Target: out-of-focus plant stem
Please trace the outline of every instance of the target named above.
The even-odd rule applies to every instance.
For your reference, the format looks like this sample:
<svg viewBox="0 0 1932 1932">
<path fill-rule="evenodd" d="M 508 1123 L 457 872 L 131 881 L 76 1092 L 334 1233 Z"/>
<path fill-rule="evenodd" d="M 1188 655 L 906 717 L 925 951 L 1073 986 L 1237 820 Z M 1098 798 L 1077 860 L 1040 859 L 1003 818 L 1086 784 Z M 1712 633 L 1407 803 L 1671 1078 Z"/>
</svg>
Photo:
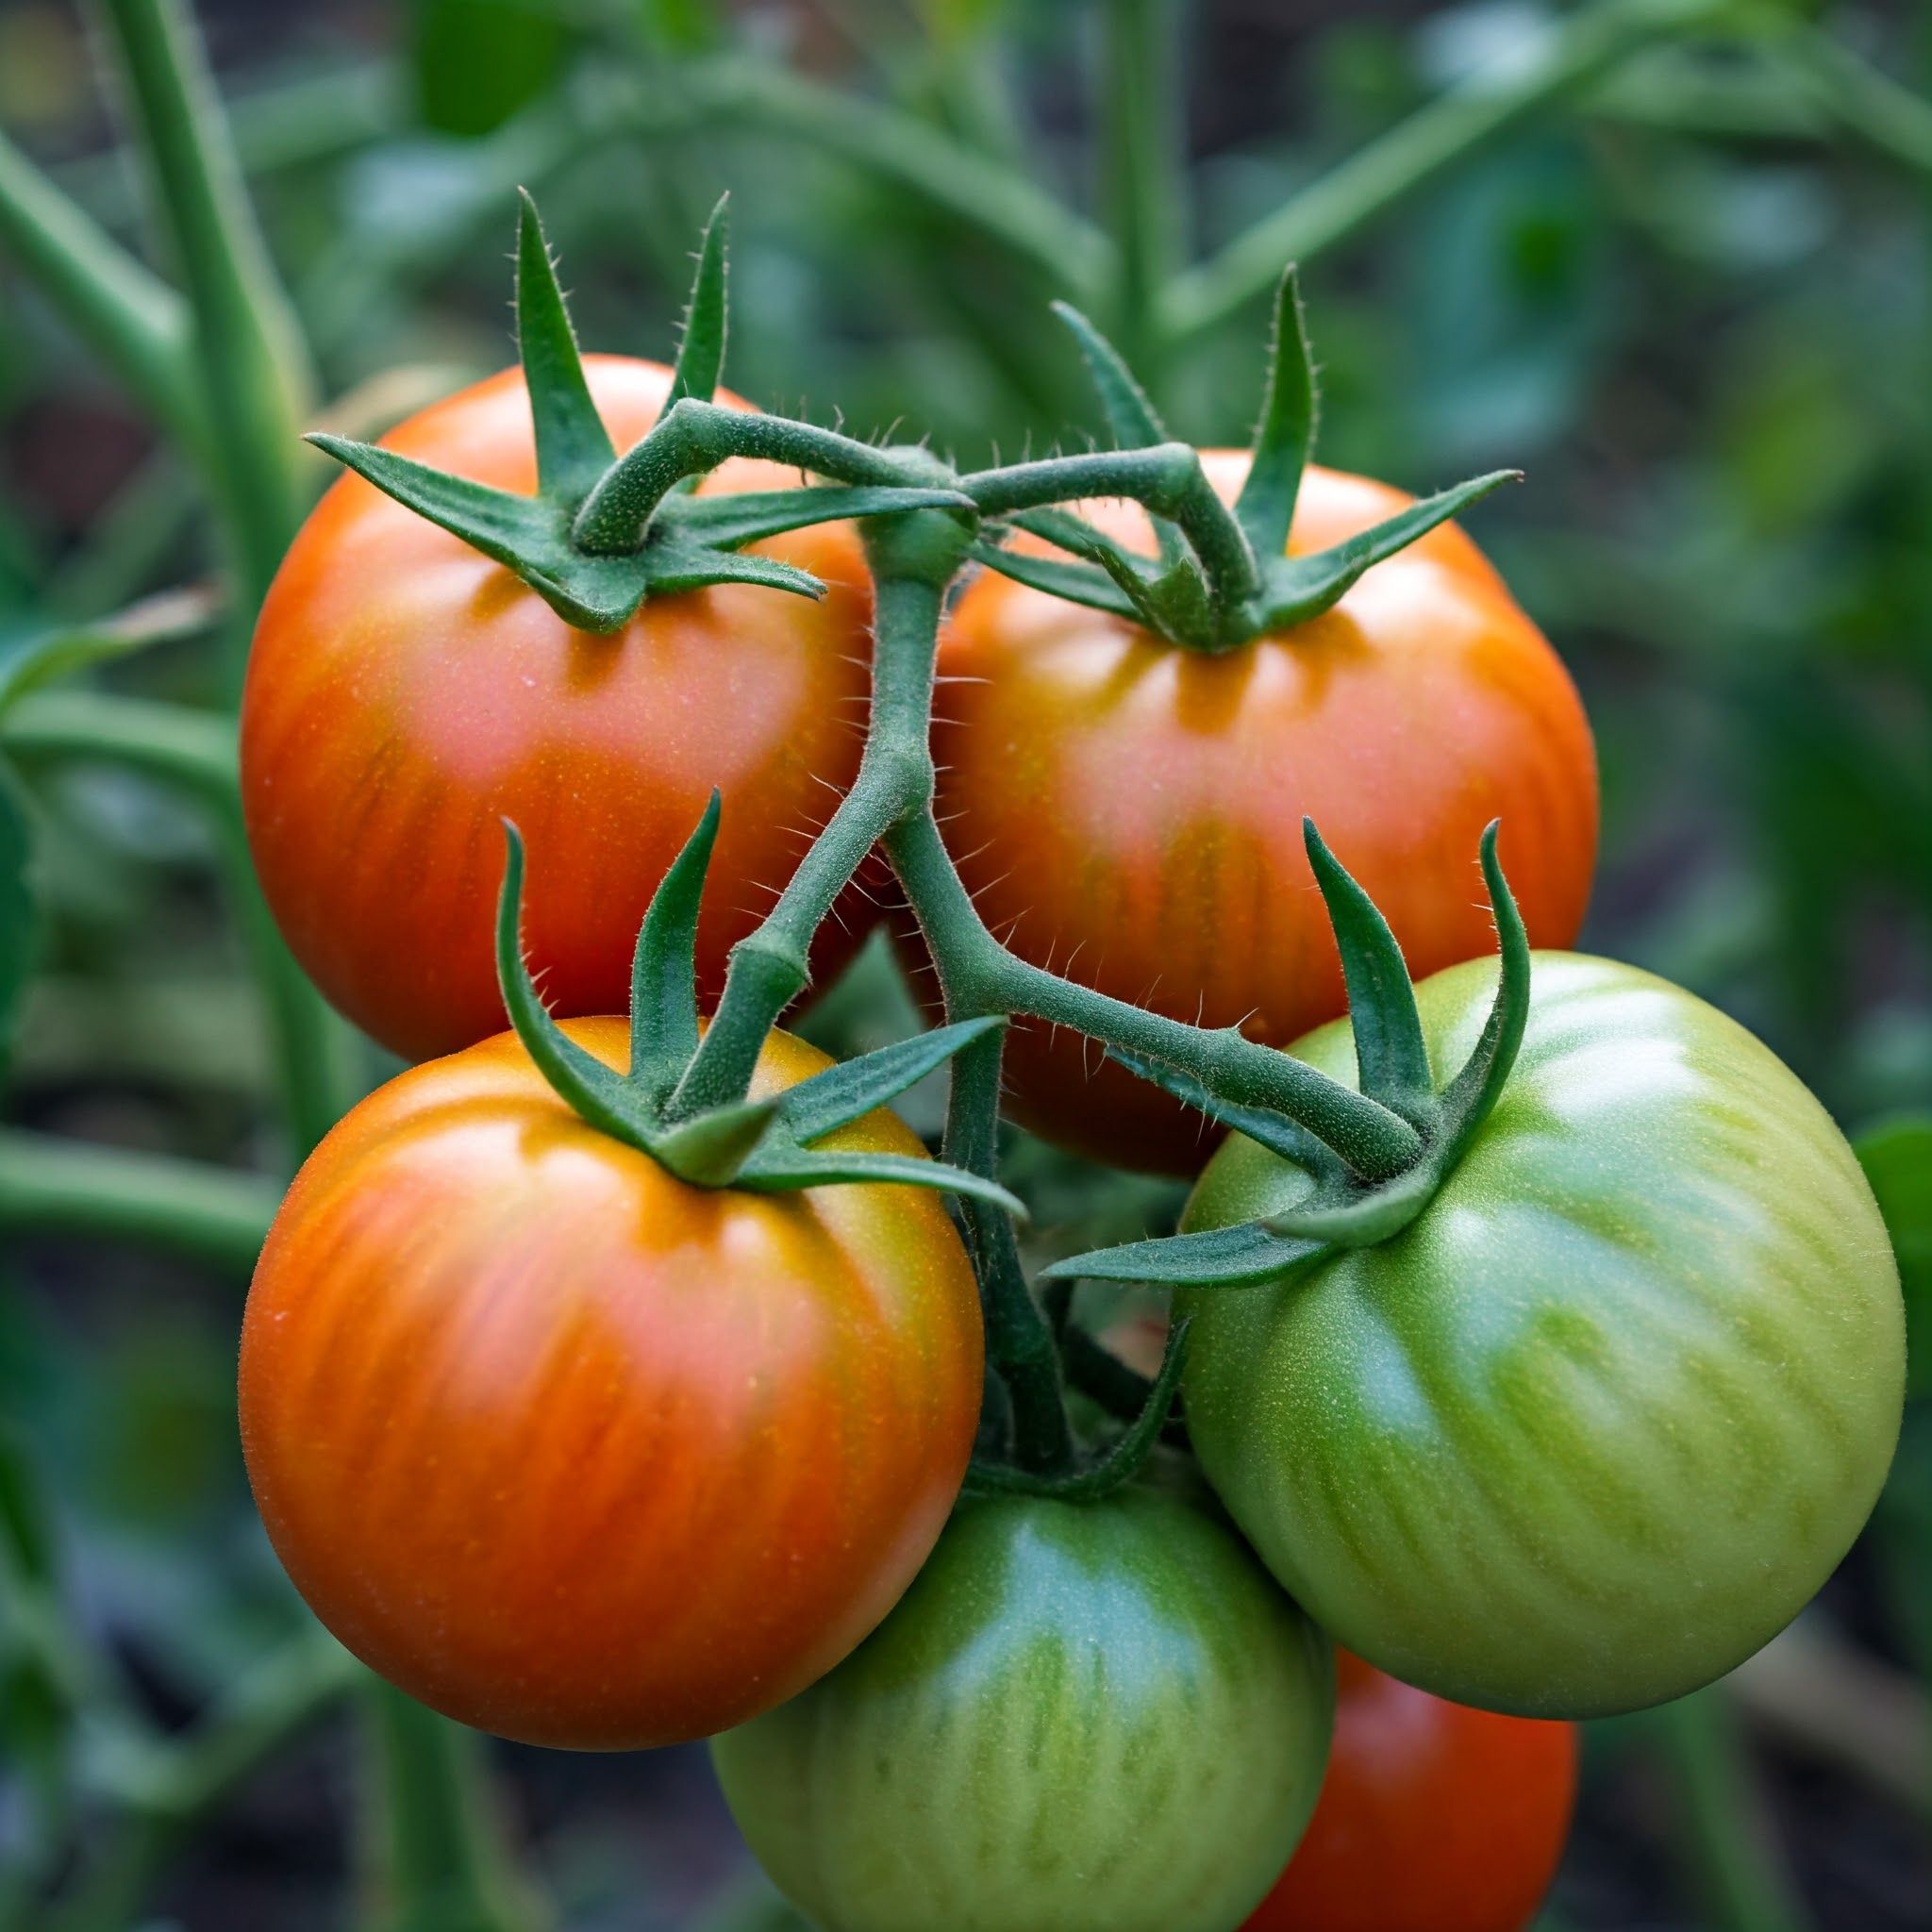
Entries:
<svg viewBox="0 0 1932 1932">
<path fill-rule="evenodd" d="M 1160 297 L 1180 260 L 1181 81 L 1174 0 L 1106 0 L 1098 106 L 1104 204 L 1115 245 L 1116 289 L 1111 306 L 1115 341 L 1158 401 L 1162 391 L 1161 338 L 1157 320 Z"/>
<path fill-rule="evenodd" d="M 1666 1758 L 1675 1789 L 1674 1814 L 1679 1854 L 1691 1886 L 1704 1902 L 1714 1932 L 1809 1932 L 1812 1921 L 1779 1854 L 1777 1836 L 1764 1813 L 1734 1711 L 1723 1688 L 1712 1687 L 1658 1708 L 1647 1721 Z"/>
<path fill-rule="evenodd" d="M 1171 341 L 1185 341 L 1275 287 L 1284 262 L 1304 261 L 1347 239 L 1386 211 L 1516 126 L 1601 78 L 1634 54 L 1669 38 L 1747 19 L 1734 0 L 1598 0 L 1553 31 L 1547 44 L 1500 76 L 1478 73 L 1364 147 L 1202 264 L 1176 276 L 1167 290 L 1160 321 Z"/>
</svg>

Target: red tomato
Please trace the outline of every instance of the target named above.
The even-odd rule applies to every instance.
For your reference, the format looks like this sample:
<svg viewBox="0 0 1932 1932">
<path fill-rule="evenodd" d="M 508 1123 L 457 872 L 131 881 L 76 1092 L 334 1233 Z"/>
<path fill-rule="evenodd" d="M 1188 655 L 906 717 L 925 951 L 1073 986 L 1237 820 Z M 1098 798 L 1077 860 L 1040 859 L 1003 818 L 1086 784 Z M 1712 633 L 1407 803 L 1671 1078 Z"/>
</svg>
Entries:
<svg viewBox="0 0 1932 1932">
<path fill-rule="evenodd" d="M 1338 1707 L 1327 1773 L 1311 1824 L 1281 1878 L 1242 1932 L 1520 1932 L 1532 1922 L 1555 1874 L 1568 1834 L 1576 1783 L 1577 1726 L 1471 1709 L 1405 1685 L 1338 1649 Z"/>
<path fill-rule="evenodd" d="M 982 1394 L 982 1330 L 972 1269 L 938 1195 L 919 1188 L 858 1184 L 774 1195 L 695 1189 L 582 1121 L 547 1086 L 512 1034 L 395 1078 L 339 1124 L 299 1174 L 270 1235 L 252 1284 L 242 1337 L 239 1409 L 248 1470 L 271 1541 L 310 1607 L 352 1652 L 419 1699 L 465 1723 L 531 1742 L 578 1748 L 643 1748 L 716 1733 L 791 1697 L 840 1661 L 891 1608 L 941 1533 L 967 1467 Z M 774 1033 L 752 1093 L 777 1091 L 828 1064 L 813 1047 Z M 882 1111 L 842 1131 L 850 1147 L 917 1154 L 910 1132 Z M 569 1033 L 613 1066 L 625 1061 L 625 1028 L 608 1019 L 569 1023 Z"/>
<path fill-rule="evenodd" d="M 1367 574 L 1331 612 L 1218 657 L 1174 648 L 1124 622 L 987 574 L 964 596 L 941 641 L 939 808 L 947 841 L 985 919 L 1024 958 L 1125 1000 L 1283 1046 L 1345 1008 L 1339 956 L 1303 850 L 1304 813 L 1385 912 L 1417 978 L 1494 947 L 1476 855 L 1482 828 L 1500 815 L 1503 855 L 1534 946 L 1564 947 L 1575 938 L 1586 906 L 1598 826 L 1594 750 L 1579 700 L 1559 660 L 1467 536 L 1446 525 Z M 1181 1174 L 1197 1170 L 1216 1138 L 1198 1117 L 1111 1064 L 1076 1034 L 1030 1024 L 1012 1030 L 1007 1055 L 1013 1117 L 1063 1145 L 1119 1165 Z M 1393 513 L 1410 500 L 1386 485 L 1317 468 L 1306 475 L 1290 550 L 1324 549 Z M 1152 542 L 1137 508 L 1102 504 L 1088 512 L 1121 539 Z M 1244 455 L 1208 453 L 1208 475 L 1230 500 L 1247 469 Z"/>
<path fill-rule="evenodd" d="M 763 913 L 858 769 L 869 677 L 869 578 L 849 525 L 795 532 L 763 546 L 830 585 L 823 604 L 758 587 L 726 586 L 648 603 L 621 632 L 603 637 L 572 629 L 511 573 L 351 475 L 335 483 L 297 537 L 265 603 L 253 645 L 242 719 L 242 773 L 248 837 L 266 896 L 297 958 L 341 1010 L 394 1051 L 417 1059 L 464 1047 L 506 1025 L 495 976 L 491 926 L 503 871 L 502 817 L 517 821 L 530 851 L 525 941 L 550 1004 L 564 1015 L 624 1010 L 632 946 L 652 891 L 696 824 L 714 784 L 724 807 L 697 945 L 702 997 L 716 999 L 726 951 Z M 534 444 L 522 371 L 511 370 L 422 412 L 385 439 L 393 450 L 507 491 L 535 490 Z M 647 432 L 669 389 L 670 372 L 656 363 L 591 356 L 585 364 L 593 395 L 620 449 Z M 718 490 L 789 488 L 796 475 L 764 463 L 731 462 L 708 481 Z M 827 971 L 853 943 L 836 921 L 826 926 Z"/>
</svg>

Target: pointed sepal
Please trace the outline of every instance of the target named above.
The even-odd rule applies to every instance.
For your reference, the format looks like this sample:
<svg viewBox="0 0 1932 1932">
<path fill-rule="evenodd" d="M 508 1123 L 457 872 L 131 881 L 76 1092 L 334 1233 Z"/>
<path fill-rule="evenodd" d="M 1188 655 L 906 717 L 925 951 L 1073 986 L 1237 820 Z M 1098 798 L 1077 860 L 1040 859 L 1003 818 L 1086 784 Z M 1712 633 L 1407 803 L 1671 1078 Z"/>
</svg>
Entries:
<svg viewBox="0 0 1932 1932">
<path fill-rule="evenodd" d="M 1526 929 L 1501 864 L 1497 848 L 1500 821 L 1491 821 L 1481 840 L 1481 863 L 1499 941 L 1499 979 L 1496 994 L 1483 1031 L 1470 1058 L 1440 1096 L 1443 1115 L 1444 1170 L 1458 1156 L 1495 1106 L 1514 1066 L 1525 1032 L 1530 1007 L 1532 960 Z"/>
<path fill-rule="evenodd" d="M 1108 612 L 1127 622 L 1141 622 L 1140 608 L 1105 571 L 1091 566 L 1020 552 L 981 540 L 974 542 L 969 553 L 974 561 L 1022 584 L 1055 597 Z"/>
<path fill-rule="evenodd" d="M 1276 1278 L 1327 1249 L 1323 1242 L 1275 1235 L 1256 1222 L 1229 1227 L 1126 1243 L 1090 1252 L 1056 1262 L 1042 1271 L 1041 1279 L 1070 1278 L 1194 1287 L 1242 1286 Z"/>
<path fill-rule="evenodd" d="M 630 1019 L 631 1036 L 630 1081 L 653 1109 L 660 1108 L 698 1048 L 700 1035 L 696 993 L 694 954 L 702 894 L 721 817 L 721 795 L 714 787 L 698 824 L 654 891 L 639 932 L 633 958 Z"/>
<path fill-rule="evenodd" d="M 1028 1495 L 1083 1504 L 1097 1504 L 1140 1475 L 1173 1414 L 1185 1365 L 1191 1323 L 1185 1319 L 1175 1323 L 1168 1337 L 1162 1363 L 1139 1416 L 1103 1456 L 1084 1468 L 1062 1474 L 1039 1474 L 976 1458 L 970 1466 L 964 1488 L 986 1495 Z"/>
<path fill-rule="evenodd" d="M 806 1146 L 881 1108 L 938 1069 L 967 1045 L 1006 1025 L 1004 1018 L 993 1016 L 958 1023 L 933 1029 L 829 1068 L 789 1090 L 777 1100 L 788 1133 Z"/>
<path fill-rule="evenodd" d="M 1153 562 L 1130 550 L 1072 512 L 1053 508 L 1015 514 L 1014 525 L 1102 569 L 1131 608 L 1136 621 L 1163 637 L 1206 649 L 1213 648 L 1219 637 L 1219 624 L 1206 578 L 1191 551 L 1182 543 L 1172 559 Z"/>
<path fill-rule="evenodd" d="M 1323 552 L 1299 558 L 1273 557 L 1262 561 L 1262 585 L 1254 601 L 1253 635 L 1284 629 L 1307 621 L 1330 609 L 1374 566 L 1394 556 L 1507 483 L 1522 479 L 1521 471 L 1499 471 L 1471 480 L 1415 504 L 1380 524 Z"/>
<path fill-rule="evenodd" d="M 738 1175 L 735 1185 L 753 1191 L 785 1191 L 833 1185 L 857 1184 L 913 1186 L 985 1202 L 1024 1222 L 1029 1215 L 1024 1203 L 996 1182 L 954 1166 L 919 1156 L 805 1149 L 774 1131 Z"/>
<path fill-rule="evenodd" d="M 535 437 L 540 495 L 577 504 L 614 459 L 615 451 L 586 382 L 578 347 L 533 198 L 521 189 L 516 288 L 518 336 Z"/>
<path fill-rule="evenodd" d="M 568 1037 L 544 1007 L 531 977 L 521 943 L 522 895 L 525 863 L 524 843 L 519 829 L 506 818 L 507 858 L 496 924 L 496 962 L 500 989 L 512 1027 L 546 1081 L 587 1123 L 628 1144 L 648 1150 L 654 1124 L 639 1104 L 637 1094 L 625 1078 Z"/>
<path fill-rule="evenodd" d="M 1109 1045 L 1106 1057 L 1222 1125 L 1239 1132 L 1273 1152 L 1298 1164 L 1319 1178 L 1343 1179 L 1348 1170 L 1329 1147 L 1307 1129 L 1283 1116 L 1258 1108 L 1244 1107 L 1220 1100 L 1191 1075 L 1165 1063 Z"/>
<path fill-rule="evenodd" d="M 793 490 L 671 498 L 664 503 L 653 524 L 653 541 L 659 533 L 726 551 L 808 525 L 930 508 L 974 512 L 973 499 L 961 492 L 948 490 L 867 486 L 816 485 Z"/>
<path fill-rule="evenodd" d="M 1108 424 L 1119 447 L 1125 449 L 1150 447 L 1169 441 L 1167 429 L 1123 357 L 1082 312 L 1062 300 L 1052 304 L 1053 314 L 1070 330 L 1091 376 Z"/>
<path fill-rule="evenodd" d="M 1319 410 L 1318 389 L 1296 272 L 1291 265 L 1278 288 L 1264 403 L 1255 437 L 1249 472 L 1235 504 L 1235 512 L 1264 572 L 1273 560 L 1284 556 L 1304 474 L 1313 455 Z"/>
<path fill-rule="evenodd" d="M 775 1101 L 742 1102 L 708 1110 L 653 1135 L 648 1151 L 670 1173 L 694 1186 L 715 1189 L 739 1185 L 752 1166 L 758 1149 L 776 1118 Z"/>
<path fill-rule="evenodd" d="M 1304 841 L 1308 860 L 1324 902 L 1342 965 L 1360 1091 L 1421 1127 L 1435 1115 L 1434 1083 L 1412 984 L 1392 930 L 1369 895 L 1334 857 L 1310 818 L 1304 818 Z"/>
<path fill-rule="evenodd" d="M 716 203 L 701 239 L 691 293 L 685 311 L 673 384 L 658 420 L 686 396 L 709 403 L 723 374 L 728 324 L 728 192 Z"/>
</svg>

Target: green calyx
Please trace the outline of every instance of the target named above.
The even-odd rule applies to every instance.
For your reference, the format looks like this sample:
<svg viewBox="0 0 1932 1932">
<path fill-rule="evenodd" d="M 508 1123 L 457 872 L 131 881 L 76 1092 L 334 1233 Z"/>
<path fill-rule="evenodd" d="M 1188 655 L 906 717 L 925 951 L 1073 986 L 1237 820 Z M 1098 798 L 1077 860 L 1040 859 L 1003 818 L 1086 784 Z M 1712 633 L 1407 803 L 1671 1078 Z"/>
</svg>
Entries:
<svg viewBox="0 0 1932 1932">
<path fill-rule="evenodd" d="M 1274 1112 L 1227 1106 L 1185 1074 L 1156 1061 L 1109 1048 L 1110 1056 L 1170 1093 L 1307 1170 L 1314 1184 L 1307 1200 L 1291 1212 L 1210 1231 L 1125 1244 L 1064 1259 L 1042 1272 L 1045 1280 L 1084 1278 L 1191 1286 L 1236 1286 L 1270 1279 L 1337 1248 L 1373 1246 L 1402 1231 L 1424 1210 L 1492 1109 L 1513 1068 L 1528 1017 L 1531 966 L 1526 932 L 1497 857 L 1495 822 L 1482 836 L 1481 863 L 1499 939 L 1500 982 L 1485 1028 L 1464 1067 L 1440 1090 L 1435 1083 L 1411 983 L 1392 932 L 1368 895 L 1331 854 L 1310 820 L 1304 823 L 1307 853 L 1330 916 L 1344 971 L 1361 1092 L 1412 1124 L 1421 1147 L 1408 1168 L 1372 1184 L 1352 1174 L 1320 1140 Z"/>
<path fill-rule="evenodd" d="M 909 1185 L 973 1196 L 1024 1218 L 1024 1205 L 991 1179 L 920 1157 L 826 1148 L 818 1143 L 897 1096 L 970 1043 L 1005 1024 L 1001 1018 L 976 1019 L 940 1028 L 827 1069 L 768 1100 L 741 1100 L 673 1121 L 668 1105 L 701 1041 L 693 964 L 698 911 L 721 810 L 715 791 L 699 824 L 655 892 L 640 931 L 633 960 L 630 1069 L 621 1074 L 570 1038 L 544 1008 L 524 958 L 520 939 L 525 851 L 517 827 L 506 821 L 508 853 L 496 928 L 497 974 L 511 1024 L 552 1089 L 591 1126 L 641 1151 L 691 1185 L 772 1193 L 849 1182 Z"/>
<path fill-rule="evenodd" d="M 534 497 L 499 491 L 366 443 L 317 433 L 309 441 L 398 501 L 511 570 L 575 627 L 605 633 L 622 626 L 648 598 L 738 582 L 820 598 L 826 588 L 816 576 L 776 559 L 742 553 L 748 543 L 814 524 L 937 507 L 973 513 L 973 503 L 939 478 L 924 451 L 882 450 L 830 433 L 712 404 L 725 347 L 727 267 L 724 200 L 706 227 L 670 394 L 658 422 L 642 442 L 620 458 L 595 408 L 535 205 L 526 192 L 522 198 L 516 260 L 516 314 L 538 458 L 539 485 Z M 736 455 L 766 457 L 841 480 L 794 490 L 700 498 L 680 486 Z"/>
<path fill-rule="evenodd" d="M 1158 551 L 1153 558 L 1128 548 L 1070 511 L 1053 508 L 1015 513 L 1007 524 L 1043 540 L 1079 561 L 1016 553 L 992 535 L 974 546 L 976 559 L 1031 588 L 1113 613 L 1185 648 L 1221 653 L 1308 621 L 1332 608 L 1367 571 L 1522 474 L 1506 470 L 1479 476 L 1416 504 L 1329 550 L 1303 558 L 1285 555 L 1303 475 L 1312 456 L 1319 412 L 1317 387 L 1295 273 L 1291 267 L 1280 282 L 1266 391 L 1246 481 L 1231 509 L 1207 490 L 1185 529 L 1177 519 L 1153 516 Z M 1094 381 L 1109 428 L 1122 450 L 1168 444 L 1168 431 L 1120 355 L 1079 312 L 1062 302 L 1055 308 L 1074 335 Z"/>
</svg>

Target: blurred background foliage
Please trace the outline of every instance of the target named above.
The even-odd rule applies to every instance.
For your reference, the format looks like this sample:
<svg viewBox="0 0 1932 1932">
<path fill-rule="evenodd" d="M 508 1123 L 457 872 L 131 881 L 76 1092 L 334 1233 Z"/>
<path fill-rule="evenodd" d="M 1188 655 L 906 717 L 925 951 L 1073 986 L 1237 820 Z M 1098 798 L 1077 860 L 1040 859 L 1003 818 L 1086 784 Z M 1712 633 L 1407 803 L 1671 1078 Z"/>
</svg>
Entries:
<svg viewBox="0 0 1932 1932">
<path fill-rule="evenodd" d="M 1325 383 L 1324 458 L 1422 490 L 1502 463 L 1528 470 L 1473 526 L 1573 666 L 1597 726 L 1606 804 L 1604 867 L 1585 943 L 1680 979 L 1766 1036 L 1862 1142 L 1916 1291 L 1932 1294 L 1932 22 L 1906 0 L 1829 8 L 1495 0 L 1446 8 L 1387 0 L 205 0 L 199 11 L 250 191 L 315 363 L 314 421 L 366 433 L 508 360 L 512 188 L 537 192 L 587 345 L 666 356 L 703 214 L 733 191 L 732 387 L 762 405 L 932 438 L 968 460 L 1087 436 L 1098 419 L 1048 299 L 1081 299 L 1133 350 L 1177 432 L 1206 442 L 1243 440 L 1260 373 L 1265 285 L 1299 254 Z M 278 1679 L 273 1724 L 240 1692 L 303 1628 L 250 1508 L 233 1432 L 233 1350 L 250 1227 L 280 1162 L 269 1049 L 218 878 L 223 829 L 189 797 L 103 758 L 64 757 L 25 707 L 0 733 L 25 812 L 0 811 L 0 1007 L 34 896 L 41 915 L 0 1133 L 0 1924 L 110 1928 L 371 1925 L 443 1932 L 501 1923 L 458 1899 L 412 1915 L 343 1721 L 258 1754 L 347 1680 L 323 1652 Z M 1550 1920 L 1574 1927 L 1906 1927 L 1932 1924 L 1932 1780 L 1924 1689 L 1932 1669 L 1932 1429 L 1915 1409 L 1887 1505 L 1801 1633 L 1707 1698 L 1593 1732 L 1584 1808 Z M 0 248 L 0 673 L 61 626 L 94 685 L 137 697 L 217 707 L 212 527 L 192 470 Z M 586 1760 L 440 1741 L 492 1784 L 504 1841 L 542 1879 L 555 1923 L 589 1932 L 781 1925 L 693 1752 Z M 108 230 L 151 258 L 147 204 L 82 12 L 65 0 L 0 0 L 0 131 Z M 5 1152 L 26 1158 L 23 1130 L 125 1150 L 199 1161 L 239 1232 L 196 1260 L 8 1225 Z M 1171 1215 L 1175 1193 L 1015 1142 L 1013 1170 L 1060 1252 Z M 911 1023 L 876 949 L 812 1023 L 841 1049 Z M 238 1699 L 242 1722 L 164 1788 L 123 1707 L 167 1733 Z M 1136 60 L 1109 8 L 1171 36 L 1160 60 Z M 58 1600 L 62 1629 L 31 1636 L 25 1621 Z"/>
</svg>

